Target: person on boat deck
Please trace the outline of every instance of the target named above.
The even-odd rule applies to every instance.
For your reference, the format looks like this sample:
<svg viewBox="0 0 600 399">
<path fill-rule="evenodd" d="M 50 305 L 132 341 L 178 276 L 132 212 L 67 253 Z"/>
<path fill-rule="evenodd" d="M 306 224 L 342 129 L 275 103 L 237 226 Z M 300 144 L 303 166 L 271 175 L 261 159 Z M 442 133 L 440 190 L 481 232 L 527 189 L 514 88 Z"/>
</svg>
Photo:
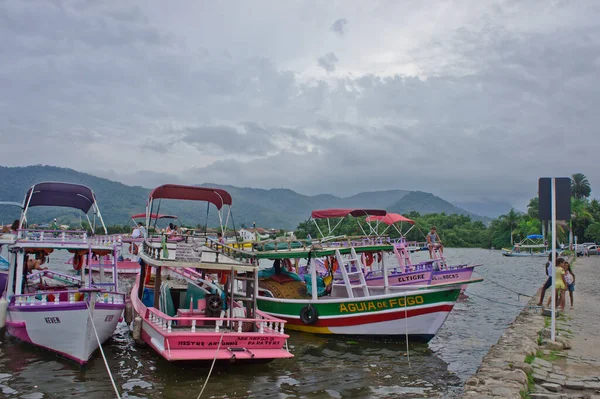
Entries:
<svg viewBox="0 0 600 399">
<path fill-rule="evenodd" d="M 46 267 L 42 267 L 42 266 L 46 261 L 46 257 L 43 255 L 38 258 L 36 254 L 36 259 L 30 259 L 28 255 L 27 254 L 25 258 L 25 262 L 28 272 L 30 273 L 35 270 L 45 270 L 49 269 Z"/>
<path fill-rule="evenodd" d="M 12 224 L 10 229 L 12 234 L 17 234 L 18 230 L 20 227 L 20 222 L 17 218 Z"/>
<path fill-rule="evenodd" d="M 225 244 L 225 240 L 223 236 L 222 237 L 222 233 L 218 232 L 217 234 L 218 240 L 219 243 L 224 244 Z"/>
<path fill-rule="evenodd" d="M 174 227 L 173 223 L 169 223 L 169 224 L 165 231 L 166 235 L 171 235 L 175 233 L 174 228 Z"/>
<path fill-rule="evenodd" d="M 142 222 L 139 222 L 137 227 L 133 230 L 132 234 L 132 238 L 138 238 L 142 237 L 146 238 L 147 234 Z"/>
<path fill-rule="evenodd" d="M 435 226 L 432 226 L 430 233 L 427 236 L 427 241 L 430 257 L 432 260 L 433 258 L 433 250 L 435 249 L 439 249 L 441 255 L 442 253 L 443 255 L 443 245 L 441 244 L 441 240 L 438 234 Z"/>
<path fill-rule="evenodd" d="M 521 244 L 517 243 L 515 245 L 515 251 L 516 253 L 520 253 L 520 245 Z"/>
</svg>

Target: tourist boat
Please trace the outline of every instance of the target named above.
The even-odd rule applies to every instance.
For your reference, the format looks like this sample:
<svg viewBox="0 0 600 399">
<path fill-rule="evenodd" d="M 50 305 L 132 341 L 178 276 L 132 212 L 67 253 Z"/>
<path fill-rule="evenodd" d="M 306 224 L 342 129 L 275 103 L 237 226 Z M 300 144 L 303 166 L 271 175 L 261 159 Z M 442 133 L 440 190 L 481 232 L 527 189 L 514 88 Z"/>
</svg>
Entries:
<svg viewBox="0 0 600 399">
<path fill-rule="evenodd" d="M 133 336 L 135 340 L 145 342 L 161 356 L 169 361 L 267 362 L 279 358 L 289 358 L 293 356 L 287 349 L 287 334 L 283 331 L 286 321 L 264 313 L 257 308 L 258 277 L 258 266 L 251 256 L 233 258 L 222 251 L 224 244 L 210 237 L 186 236 L 184 240 L 177 242 L 168 242 L 165 235 L 147 236 L 140 249 L 141 268 L 131 292 L 131 304 L 136 315 L 133 321 Z M 150 195 L 147 208 L 148 216 L 163 199 L 207 202 L 216 207 L 220 222 L 225 207 L 228 211 L 227 221 L 231 212 L 232 198 L 225 190 L 191 186 L 163 185 L 153 190 Z M 227 224 L 222 223 L 221 232 Z"/>
<path fill-rule="evenodd" d="M 378 221 L 396 229 L 401 237 L 391 240 L 394 247 L 393 253 L 398 262 L 397 266 L 389 270 L 388 280 L 391 285 L 420 284 L 429 284 L 434 285 L 459 281 L 470 280 L 475 267 L 481 266 L 481 264 L 463 264 L 453 265 L 449 264 L 444 256 L 438 248 L 433 248 L 430 254 L 431 259 L 419 262 L 414 264 L 410 255 L 415 247 L 428 251 L 427 243 L 419 244 L 407 242 L 405 236 L 414 226 L 414 221 L 396 213 L 388 213 L 384 216 L 373 215 L 366 218 L 366 222 Z M 383 279 L 381 268 L 371 268 L 366 277 L 369 285 L 383 285 Z M 403 222 L 412 226 L 405 232 L 401 231 Z M 367 267 L 373 262 L 374 256 L 366 260 Z M 462 292 L 467 288 L 463 285 Z M 385 229 L 382 234 L 386 233 Z"/>
<path fill-rule="evenodd" d="M 304 252 L 299 250 L 279 251 L 260 255 L 271 257 L 279 256 L 281 259 L 312 258 L 310 280 L 306 283 L 289 276 L 289 272 L 272 276 L 260 281 L 261 293 L 258 302 L 259 309 L 288 322 L 287 329 L 324 334 L 334 334 L 388 337 L 422 341 L 426 342 L 433 338 L 446 319 L 453 307 L 461 291 L 461 285 L 481 281 L 476 279 L 432 286 L 420 285 L 390 286 L 384 276 L 384 286 L 369 286 L 363 273 L 364 267 L 358 254 L 366 250 L 373 250 L 374 246 L 370 245 L 365 248 L 358 246 L 340 248 L 314 247 Z M 318 288 L 320 279 L 316 272 L 316 263 L 313 259 L 333 255 L 338 260 L 343 277 L 343 282 L 331 282 L 331 290 L 320 297 Z M 342 257 L 344 253 L 351 256 Z"/>
<path fill-rule="evenodd" d="M 520 242 L 515 244 L 512 249 L 502 248 L 502 256 L 515 257 L 528 257 L 532 256 L 539 257 L 548 257 L 551 252 L 548 248 L 547 242 L 544 241 L 543 235 L 533 234 L 528 236 Z"/>
<path fill-rule="evenodd" d="M 450 265 L 438 248 L 432 250 L 431 259 L 415 263 L 411 260 L 411 253 L 428 249 L 424 243 L 408 242 L 405 237 L 414 226 L 414 221 L 399 214 L 380 210 L 378 214 L 371 214 L 365 218 L 365 223 L 382 223 L 389 226 L 379 233 L 379 226 L 370 225 L 361 227 L 362 232 L 367 232 L 367 226 L 370 235 L 348 238 L 338 241 L 332 240 L 327 244 L 331 246 L 363 246 L 367 244 L 376 245 L 388 244 L 392 246 L 392 253 L 398 264 L 387 268 L 387 283 L 392 286 L 418 284 L 433 285 L 469 280 L 475 267 L 482 265 L 470 265 L 466 264 Z M 372 286 L 379 286 L 384 285 L 383 271 L 381 265 L 384 251 L 378 252 L 362 252 L 361 261 L 365 268 L 364 272 L 367 285 Z M 317 219 L 334 219 L 353 215 L 349 212 L 360 212 L 360 210 L 339 210 L 327 210 L 313 211 L 311 216 L 321 234 L 322 230 L 318 228 Z M 327 262 L 330 266 L 337 264 L 335 257 L 328 260 L 316 259 L 317 265 L 321 274 L 327 274 L 328 267 L 323 263 Z M 391 238 L 384 235 L 389 227 L 393 227 L 399 234 L 398 238 Z M 343 279 L 341 273 L 335 265 L 333 277 L 339 281 Z M 403 222 L 411 226 L 406 232 L 402 230 Z M 337 226 L 337 224 L 327 233 L 331 236 Z M 467 288 L 464 284 L 462 292 Z M 368 212 L 373 213 L 373 209 Z"/>
<path fill-rule="evenodd" d="M 25 197 L 17 239 L 8 247 L 11 258 L 6 298 L 0 300 L 8 300 L 7 311 L 0 319 L 0 324 L 5 325 L 9 334 L 23 341 L 55 352 L 81 364 L 86 364 L 95 350 L 113 334 L 125 305 L 124 295 L 118 292 L 118 279 L 114 262 L 110 278 L 102 273 L 99 278 L 93 279 L 85 260 L 95 256 L 103 257 L 110 253 L 115 254 L 115 245 L 109 245 L 104 236 L 90 236 L 84 231 L 71 231 L 35 230 L 26 228 L 28 209 L 41 206 L 66 207 L 79 210 L 86 215 L 90 226 L 94 227 L 87 214 L 93 208 L 94 220 L 98 217 L 102 227 L 106 230 L 92 190 L 82 185 L 56 182 L 44 182 L 35 185 L 29 189 Z M 75 269 L 79 269 L 79 275 L 59 272 L 50 269 L 40 270 L 28 270 L 28 259 L 34 256 L 39 259 L 46 258 L 55 251 L 67 251 L 76 254 Z"/>
<path fill-rule="evenodd" d="M 340 237 L 330 241 L 332 229 L 328 230 L 326 238 L 315 243 L 309 241 L 279 242 L 272 249 L 262 250 L 258 246 L 251 254 L 260 261 L 274 260 L 273 268 L 262 271 L 258 307 L 267 313 L 287 321 L 287 328 L 311 333 L 353 335 L 415 340 L 426 342 L 433 338 L 451 311 L 461 291 L 461 285 L 482 281 L 482 279 L 472 279 L 430 286 L 426 285 L 393 286 L 388 283 L 385 257 L 382 261 L 384 285 L 369 286 L 363 273 L 365 267 L 361 259 L 363 253 L 384 252 L 393 252 L 393 245 L 380 237 L 363 237 L 361 241 L 348 238 L 344 246 Z M 359 209 L 347 210 L 334 209 L 313 212 L 312 217 L 325 218 L 351 216 L 385 215 L 386 211 Z M 324 278 L 318 275 L 317 259 L 333 257 L 338 264 L 343 281 L 335 281 L 331 273 Z M 309 274 L 301 278 L 294 271 L 293 260 L 308 259 Z M 230 248 L 228 253 L 235 254 L 235 249 Z"/>
</svg>

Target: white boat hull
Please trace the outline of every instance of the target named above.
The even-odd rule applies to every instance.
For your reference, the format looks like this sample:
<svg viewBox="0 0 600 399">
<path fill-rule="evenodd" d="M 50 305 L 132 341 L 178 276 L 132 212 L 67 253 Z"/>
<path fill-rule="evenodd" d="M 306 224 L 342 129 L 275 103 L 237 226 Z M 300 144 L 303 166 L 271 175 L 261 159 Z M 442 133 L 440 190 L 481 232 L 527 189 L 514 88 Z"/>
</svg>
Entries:
<svg viewBox="0 0 600 399">
<path fill-rule="evenodd" d="M 23 341 L 52 351 L 82 364 L 86 363 L 97 348 L 98 344 L 88 309 L 85 302 L 72 303 L 56 305 L 51 303 L 31 306 L 25 305 L 18 306 L 14 305 L 9 306 L 6 325 L 8 333 Z M 111 336 L 115 329 L 125 305 L 97 303 L 93 312 L 93 320 L 100 342 L 103 343 Z"/>
</svg>

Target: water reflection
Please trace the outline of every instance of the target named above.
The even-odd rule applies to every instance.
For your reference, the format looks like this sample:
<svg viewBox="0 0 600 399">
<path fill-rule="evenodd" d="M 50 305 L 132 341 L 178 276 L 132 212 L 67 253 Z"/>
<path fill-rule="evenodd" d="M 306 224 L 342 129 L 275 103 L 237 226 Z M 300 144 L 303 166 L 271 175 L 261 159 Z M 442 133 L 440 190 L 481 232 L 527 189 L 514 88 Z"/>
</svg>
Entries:
<svg viewBox="0 0 600 399">
<path fill-rule="evenodd" d="M 504 259 L 498 251 L 446 249 L 446 254 L 454 262 L 485 263 L 479 270 L 489 281 L 468 287 L 465 298 L 459 302 L 438 334 L 428 345 L 409 344 L 410 366 L 405 343 L 357 340 L 350 338 L 321 336 L 292 332 L 289 344 L 296 358 L 275 361 L 266 365 L 221 367 L 214 370 L 202 398 L 384 398 L 459 397 L 462 384 L 477 368 L 490 346 L 497 341 L 503 331 L 519 312 L 519 308 L 488 301 L 482 298 L 508 303 L 519 303 L 516 295 L 494 284 L 492 280 L 526 294 L 533 294 L 544 279 L 544 272 L 539 259 L 520 258 Z M 82 368 L 69 361 L 58 358 L 53 354 L 2 335 L 0 346 L 0 391 L 4 397 L 33 398 L 64 397 L 94 399 L 115 397 L 101 356 L 97 353 L 87 366 Z M 104 347 L 108 362 L 119 389 L 125 398 L 197 398 L 208 372 L 208 368 L 172 364 L 162 359 L 149 348 L 135 347 L 125 324 L 120 324 L 115 335 Z M 131 281 L 120 284 L 124 291 Z"/>
</svg>

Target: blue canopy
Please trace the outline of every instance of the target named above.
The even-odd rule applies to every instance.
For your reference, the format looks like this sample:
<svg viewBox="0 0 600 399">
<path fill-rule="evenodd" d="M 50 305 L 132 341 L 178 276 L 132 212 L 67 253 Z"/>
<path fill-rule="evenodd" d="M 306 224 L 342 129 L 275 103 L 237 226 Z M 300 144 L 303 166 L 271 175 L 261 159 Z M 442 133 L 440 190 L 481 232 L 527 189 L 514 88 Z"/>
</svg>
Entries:
<svg viewBox="0 0 600 399">
<path fill-rule="evenodd" d="M 534 234 L 532 235 L 528 235 L 527 238 L 530 239 L 543 239 L 543 236 L 538 234 Z"/>
</svg>

